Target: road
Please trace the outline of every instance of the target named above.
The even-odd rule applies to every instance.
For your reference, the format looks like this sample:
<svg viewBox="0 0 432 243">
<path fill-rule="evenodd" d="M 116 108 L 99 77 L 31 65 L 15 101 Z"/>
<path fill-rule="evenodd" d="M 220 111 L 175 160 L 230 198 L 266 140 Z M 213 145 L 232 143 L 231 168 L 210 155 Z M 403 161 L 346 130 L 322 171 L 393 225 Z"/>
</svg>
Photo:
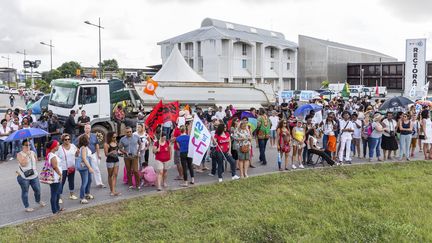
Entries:
<svg viewBox="0 0 432 243">
<path fill-rule="evenodd" d="M 50 194 L 48 185 L 41 184 L 42 196 L 42 200 L 48 204 L 45 208 L 38 207 L 34 201 L 33 191 L 30 188 L 29 197 L 30 206 L 36 209 L 34 212 L 28 213 L 24 212 L 24 208 L 20 197 L 21 191 L 16 179 L 16 174 L 15 172 L 18 168 L 16 160 L 12 160 L 0 164 L 0 223 L 0 227 L 12 224 L 15 224 L 52 215 L 49 204 Z M 118 197 L 110 197 L 108 188 L 97 188 L 92 184 L 91 193 L 96 197 L 87 205 L 81 205 L 78 200 L 69 200 L 67 196 L 68 192 L 67 185 L 65 187 L 65 194 L 63 207 L 70 211 L 101 204 L 113 202 L 130 198 L 158 193 L 154 187 L 146 187 L 141 191 L 129 191 L 127 186 L 122 181 L 124 164 L 121 159 L 120 168 L 120 173 L 118 179 L 118 191 L 123 194 Z M 249 175 L 252 176 L 264 174 L 277 171 L 277 153 L 275 148 L 268 147 L 267 154 L 268 165 L 264 166 L 257 164 L 258 152 L 254 147 L 254 154 L 253 163 L 257 168 L 249 169 Z M 217 182 L 217 177 L 208 176 L 208 172 L 203 173 L 196 173 L 196 182 L 195 186 Z M 166 190 L 175 190 L 180 188 L 179 181 L 174 180 L 177 173 L 174 167 L 168 171 L 169 179 L 169 186 Z M 105 158 L 103 157 L 100 167 L 102 174 L 103 181 L 107 186 L 107 172 L 105 164 Z M 78 173 L 75 177 L 75 192 L 79 195 L 79 188 L 82 181 Z M 7 106 L 9 102 L 6 95 L 0 93 L 0 106 Z M 224 177 L 224 181 L 231 181 L 230 172 L 225 172 Z M 363 163 L 364 160 L 354 158 L 353 163 Z M 23 101 L 17 99 L 17 105 L 23 107 Z M 37 163 L 39 171 L 43 165 L 43 161 Z M 154 159 L 151 154 L 150 165 L 154 165 Z M 212 166 L 207 162 L 207 168 Z"/>
</svg>

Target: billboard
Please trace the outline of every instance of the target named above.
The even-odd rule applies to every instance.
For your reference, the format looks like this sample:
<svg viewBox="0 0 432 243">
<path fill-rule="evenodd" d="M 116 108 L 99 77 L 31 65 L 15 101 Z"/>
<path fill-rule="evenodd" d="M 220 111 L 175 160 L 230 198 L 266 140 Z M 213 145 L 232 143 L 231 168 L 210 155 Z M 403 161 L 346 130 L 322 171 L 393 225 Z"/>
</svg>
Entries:
<svg viewBox="0 0 432 243">
<path fill-rule="evenodd" d="M 404 95 L 409 97 L 413 99 L 420 98 L 417 96 L 423 96 L 423 88 L 426 82 L 426 47 L 426 39 L 407 39 L 406 42 L 405 82 L 404 91 Z"/>
</svg>

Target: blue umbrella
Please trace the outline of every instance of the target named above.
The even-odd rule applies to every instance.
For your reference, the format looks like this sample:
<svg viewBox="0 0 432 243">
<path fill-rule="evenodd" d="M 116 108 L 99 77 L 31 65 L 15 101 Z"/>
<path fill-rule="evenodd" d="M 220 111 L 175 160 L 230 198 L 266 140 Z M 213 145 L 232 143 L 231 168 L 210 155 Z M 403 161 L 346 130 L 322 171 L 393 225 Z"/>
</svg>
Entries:
<svg viewBox="0 0 432 243">
<path fill-rule="evenodd" d="M 8 142 L 19 140 L 22 140 L 32 138 L 43 137 L 49 135 L 49 133 L 41 129 L 37 128 L 24 128 L 26 129 L 21 129 L 14 132 L 10 135 L 3 141 Z"/>
<path fill-rule="evenodd" d="M 316 111 L 322 110 L 322 106 L 314 104 L 306 104 L 297 108 L 294 113 L 295 116 L 304 116 L 310 112 L 311 110 Z"/>
</svg>

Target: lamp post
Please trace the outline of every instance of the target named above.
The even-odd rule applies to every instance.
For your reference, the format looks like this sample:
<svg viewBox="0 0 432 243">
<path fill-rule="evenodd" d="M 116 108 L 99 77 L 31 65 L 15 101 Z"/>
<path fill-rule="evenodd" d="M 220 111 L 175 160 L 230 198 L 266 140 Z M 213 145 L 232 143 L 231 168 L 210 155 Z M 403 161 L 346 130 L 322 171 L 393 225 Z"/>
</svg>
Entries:
<svg viewBox="0 0 432 243">
<path fill-rule="evenodd" d="M 364 85 L 364 69 L 363 68 L 359 71 L 361 71 L 361 78 L 360 85 Z"/>
<path fill-rule="evenodd" d="M 16 52 L 16 53 L 21 54 L 24 56 L 23 62 L 24 61 L 26 60 L 26 56 L 27 54 L 25 48 L 23 52 L 17 51 Z M 26 71 L 26 67 L 24 67 L 24 77 L 25 81 L 23 82 L 25 82 L 27 78 Z"/>
<path fill-rule="evenodd" d="M 10 89 L 10 68 L 9 70 L 10 64 L 9 66 L 10 62 L 10 58 L 8 54 L 7 57 L 3 56 L 1 56 L 1 58 L 6 59 L 7 59 L 8 74 L 8 86 Z"/>
<path fill-rule="evenodd" d="M 52 45 L 52 41 L 51 39 L 49 44 L 42 42 L 39 43 L 46 46 L 49 46 L 50 48 L 50 70 L 51 72 L 53 68 L 52 67 L 52 56 L 53 58 L 52 52 L 52 48 L 54 48 L 54 46 Z"/>
<path fill-rule="evenodd" d="M 100 16 L 98 20 L 98 25 L 94 24 L 92 24 L 92 23 L 88 21 L 84 21 L 85 24 L 91 25 L 97 27 L 99 31 L 99 66 L 98 64 L 99 68 L 99 78 L 102 78 L 102 71 L 101 54 L 101 29 L 104 29 L 104 27 L 102 27 L 100 21 Z"/>
</svg>

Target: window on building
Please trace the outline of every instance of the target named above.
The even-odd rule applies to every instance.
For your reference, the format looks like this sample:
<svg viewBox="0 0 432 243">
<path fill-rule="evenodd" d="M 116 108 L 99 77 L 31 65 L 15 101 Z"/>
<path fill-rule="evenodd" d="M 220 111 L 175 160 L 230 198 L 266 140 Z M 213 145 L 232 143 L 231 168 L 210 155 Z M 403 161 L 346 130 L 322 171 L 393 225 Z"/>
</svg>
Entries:
<svg viewBox="0 0 432 243">
<path fill-rule="evenodd" d="M 389 66 L 387 65 L 383 65 L 382 68 L 382 72 L 383 76 L 388 75 L 389 75 L 390 71 L 389 73 Z"/>
<path fill-rule="evenodd" d="M 188 59 L 188 63 L 191 68 L 193 68 L 194 62 L 194 60 L 192 59 Z"/>
<path fill-rule="evenodd" d="M 397 74 L 397 70 L 396 65 L 390 65 L 389 68 L 389 74 L 392 75 L 396 75 Z"/>
<path fill-rule="evenodd" d="M 271 62 L 270 65 L 270 70 L 274 70 L 275 63 L 273 62 Z"/>
<path fill-rule="evenodd" d="M 270 50 L 270 58 L 274 58 L 274 53 L 275 51 L 273 47 L 271 47 Z"/>
<path fill-rule="evenodd" d="M 78 100 L 79 100 L 79 104 L 82 105 L 94 103 L 98 102 L 97 101 L 97 88 L 95 87 L 81 87 L 80 90 Z"/>
<path fill-rule="evenodd" d="M 242 68 L 245 69 L 247 68 L 247 60 L 246 59 L 242 59 Z"/>
<path fill-rule="evenodd" d="M 197 49 L 198 57 L 201 57 L 201 42 L 197 42 Z"/>
<path fill-rule="evenodd" d="M 242 79 L 242 84 L 246 84 L 247 83 L 247 79 Z"/>
<path fill-rule="evenodd" d="M 359 76 L 360 74 L 360 66 L 348 66 L 348 76 Z"/>
<path fill-rule="evenodd" d="M 243 56 L 247 56 L 247 45 L 243 43 L 242 46 L 242 54 Z"/>
<path fill-rule="evenodd" d="M 403 71 L 402 68 L 403 70 L 403 65 L 402 64 L 398 64 L 396 67 L 396 74 L 398 75 L 402 75 Z"/>
<path fill-rule="evenodd" d="M 286 70 L 290 70 L 290 63 L 286 63 Z"/>
<path fill-rule="evenodd" d="M 224 78 L 224 83 L 228 83 L 229 81 L 229 79 L 228 78 Z"/>
<path fill-rule="evenodd" d="M 178 50 L 182 51 L 181 50 L 181 43 L 178 43 Z"/>
<path fill-rule="evenodd" d="M 432 76 L 432 63 L 429 63 L 428 66 L 427 70 L 427 74 L 428 76 Z M 431 84 L 432 86 L 432 81 Z"/>
</svg>

